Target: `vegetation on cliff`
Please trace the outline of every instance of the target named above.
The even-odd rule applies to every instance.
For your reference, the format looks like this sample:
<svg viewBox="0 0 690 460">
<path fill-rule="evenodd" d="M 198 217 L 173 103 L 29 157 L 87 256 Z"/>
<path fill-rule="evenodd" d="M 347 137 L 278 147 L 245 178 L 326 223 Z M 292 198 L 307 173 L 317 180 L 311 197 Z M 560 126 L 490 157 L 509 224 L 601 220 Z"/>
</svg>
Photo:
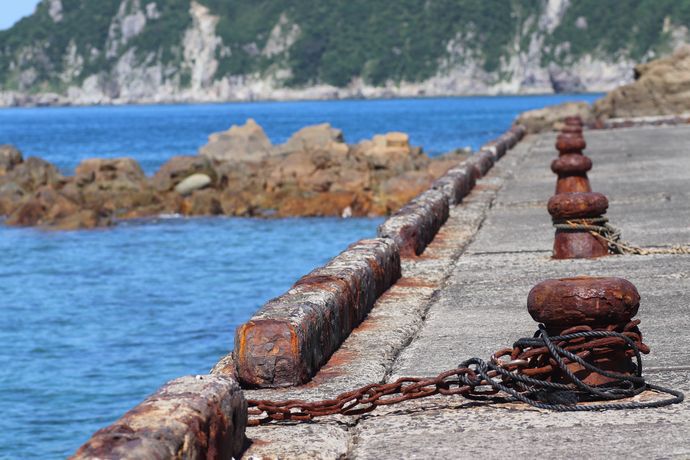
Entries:
<svg viewBox="0 0 690 460">
<path fill-rule="evenodd" d="M 628 58 L 640 62 L 667 52 L 672 43 L 683 39 L 690 21 L 690 0 L 581 0 L 570 2 L 559 0 L 402 0 L 395 2 L 379 0 L 354 0 L 344 1 L 300 0 L 293 2 L 266 0 L 43 0 L 33 14 L 0 34 L 0 89 L 28 92 L 64 91 L 71 86 L 81 86 L 89 76 L 124 80 L 154 80 L 159 86 L 167 83 L 180 88 L 194 86 L 194 60 L 199 60 L 200 50 L 211 47 L 210 62 L 203 63 L 210 74 L 198 84 L 245 76 L 274 77 L 282 86 L 299 87 L 323 83 L 341 87 L 358 78 L 370 85 L 382 85 L 388 82 L 420 82 L 454 66 L 475 66 L 496 81 L 512 78 L 515 69 L 508 62 L 521 52 L 527 57 L 536 45 L 543 68 L 553 63 L 566 67 L 587 55 L 605 60 Z M 154 78 L 148 69 L 155 66 L 160 69 Z M 188 32 L 196 27 L 200 33 L 190 36 Z"/>
</svg>

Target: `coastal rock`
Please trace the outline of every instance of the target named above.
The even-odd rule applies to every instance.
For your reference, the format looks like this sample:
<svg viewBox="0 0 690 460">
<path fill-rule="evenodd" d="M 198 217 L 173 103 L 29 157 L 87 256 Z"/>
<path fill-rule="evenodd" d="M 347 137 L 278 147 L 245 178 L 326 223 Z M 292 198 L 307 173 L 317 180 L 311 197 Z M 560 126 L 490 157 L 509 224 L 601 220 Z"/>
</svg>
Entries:
<svg viewBox="0 0 690 460">
<path fill-rule="evenodd" d="M 334 151 L 337 153 L 347 153 L 348 148 L 344 141 L 343 134 L 341 130 L 332 127 L 327 123 L 304 127 L 292 135 L 289 140 L 277 149 L 281 152 L 310 152 L 319 150 Z"/>
<path fill-rule="evenodd" d="M 155 174 L 152 179 L 152 183 L 156 190 L 163 192 L 171 190 L 178 184 L 190 176 L 197 174 L 203 174 L 209 176 L 212 180 L 217 176 L 211 161 L 208 157 L 200 156 L 177 156 L 173 157 L 164 164 L 161 167 Z"/>
<path fill-rule="evenodd" d="M 44 186 L 57 187 L 64 183 L 64 179 L 55 166 L 39 158 L 31 157 L 25 161 L 18 163 L 12 161 L 7 163 L 13 165 L 6 174 L 0 176 L 0 215 L 10 215 L 25 203 L 35 191 Z M 16 155 L 11 153 L 7 156 L 16 158 Z"/>
<path fill-rule="evenodd" d="M 415 160 L 427 160 L 421 157 L 421 149 L 409 147 L 409 137 L 406 133 L 392 132 L 384 135 L 375 135 L 372 140 L 366 140 L 362 142 L 355 147 L 355 154 L 361 154 L 369 163 L 373 169 L 386 169 L 397 173 L 403 171 L 420 166 Z"/>
<path fill-rule="evenodd" d="M 535 133 L 559 129 L 564 118 L 570 116 L 580 116 L 585 124 L 594 122 L 594 116 L 590 104 L 583 102 L 568 102 L 560 104 L 546 107 L 542 109 L 538 109 L 524 112 L 517 118 L 516 123 L 525 126 L 528 133 Z"/>
<path fill-rule="evenodd" d="M 12 145 L 0 145 L 0 176 L 5 175 L 17 165 L 21 163 L 23 159 L 21 152 Z"/>
<path fill-rule="evenodd" d="M 132 208 L 145 206 L 153 204 L 156 200 L 155 192 L 138 163 L 133 158 L 118 158 L 114 159 L 91 159 L 85 160 L 77 166 L 73 180 L 65 187 L 64 193 L 79 202 L 86 208 L 98 211 L 107 210 L 114 212 L 123 212 Z"/>
<path fill-rule="evenodd" d="M 376 201 L 378 211 L 377 214 L 387 215 L 397 210 L 413 198 L 428 188 L 435 178 L 426 171 L 407 171 L 400 175 L 390 178 L 382 184 Z"/>
<path fill-rule="evenodd" d="M 579 76 L 568 70 L 551 63 L 548 67 L 549 79 L 555 93 L 577 93 L 584 92 L 586 88 Z"/>
<path fill-rule="evenodd" d="M 81 162 L 75 169 L 75 178 L 80 182 L 84 184 L 91 182 L 111 182 L 123 179 L 133 182 L 145 180 L 145 174 L 137 161 L 132 158 L 116 158 L 114 159 L 88 159 Z"/>
<path fill-rule="evenodd" d="M 26 226 L 39 226 L 52 229 L 69 230 L 109 225 L 110 221 L 107 215 L 100 214 L 96 211 L 81 209 L 78 203 L 71 200 L 50 186 L 43 186 L 11 214 L 6 221 L 7 225 Z"/>
<path fill-rule="evenodd" d="M 238 162 L 241 161 L 259 161 L 271 155 L 272 151 L 272 145 L 265 133 L 262 127 L 257 124 L 254 120 L 249 118 L 243 126 L 234 125 L 227 131 L 219 133 L 215 133 L 210 136 L 208 143 L 199 150 L 199 154 L 214 160 Z"/>
<path fill-rule="evenodd" d="M 231 154 L 214 159 L 206 155 L 172 157 L 149 180 L 137 162 L 131 158 L 89 159 L 79 164 L 73 177 L 63 178 L 51 164 L 33 158 L 16 165 L 16 155 L 12 157 L 12 169 L 0 179 L 0 212 L 10 216 L 9 224 L 50 226 L 54 228 L 84 228 L 109 224 L 108 217 L 123 219 L 148 217 L 164 213 L 177 213 L 194 216 L 223 214 L 237 216 L 365 216 L 390 214 L 431 185 L 433 181 L 461 162 L 468 154 L 449 153 L 431 160 L 420 148 L 410 146 L 408 134 L 395 132 L 375 136 L 356 145 L 345 144 L 342 132 L 326 124 L 309 126 L 298 131 L 284 144 L 266 149 L 270 145 L 262 129 L 251 120 L 247 124 L 216 136 L 214 148 L 223 144 Z"/>
<path fill-rule="evenodd" d="M 0 216 L 7 215 L 19 206 L 26 197 L 27 192 L 14 182 L 7 182 L 9 183 L 0 184 Z"/>
<path fill-rule="evenodd" d="M 278 216 L 282 217 L 297 216 L 333 216 L 338 217 L 342 216 L 345 210 L 349 208 L 349 213 L 361 216 L 367 215 L 371 206 L 370 202 L 370 198 L 355 192 L 349 192 L 344 191 L 338 192 L 310 193 L 302 195 L 293 195 L 283 200 L 278 210 Z"/>
<path fill-rule="evenodd" d="M 205 174 L 198 173 L 190 176 L 186 178 L 178 184 L 176 185 L 174 191 L 182 195 L 186 195 L 190 194 L 196 190 L 202 189 L 212 183 L 212 178 Z"/>
<path fill-rule="evenodd" d="M 37 157 L 29 157 L 27 160 L 15 165 L 4 175 L 0 177 L 0 185 L 4 184 L 13 183 L 27 194 L 35 191 L 40 187 L 44 185 L 55 185 L 65 180 L 56 167 L 50 163 Z"/>
<path fill-rule="evenodd" d="M 206 189 L 202 190 L 197 190 L 184 198 L 180 205 L 178 213 L 190 216 L 219 215 L 223 214 L 223 209 L 218 191 L 211 189 Z"/>
<path fill-rule="evenodd" d="M 600 119 L 682 114 L 690 111 L 690 45 L 684 45 L 676 50 L 671 56 L 635 66 L 636 82 L 616 88 L 594 104 L 594 111 L 596 115 Z"/>
</svg>

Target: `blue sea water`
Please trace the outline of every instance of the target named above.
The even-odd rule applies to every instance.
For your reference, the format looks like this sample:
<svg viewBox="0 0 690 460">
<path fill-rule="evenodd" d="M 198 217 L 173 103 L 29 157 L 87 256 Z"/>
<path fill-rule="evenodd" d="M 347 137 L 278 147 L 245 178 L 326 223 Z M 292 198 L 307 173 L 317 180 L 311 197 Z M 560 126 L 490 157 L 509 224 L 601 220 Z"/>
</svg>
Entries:
<svg viewBox="0 0 690 460">
<path fill-rule="evenodd" d="M 233 218 L 197 218 L 123 223 L 111 229 L 60 233 L 0 226 L 0 414 L 0 458 L 62 458 L 73 452 L 96 430 L 110 423 L 172 377 L 205 372 L 232 347 L 234 329 L 265 301 L 285 291 L 297 278 L 326 261 L 357 239 L 373 236 L 381 219 L 298 219 L 260 220 Z M 569 100 L 594 100 L 597 95 L 553 95 L 424 99 L 118 107 L 0 109 L 0 143 L 16 144 L 26 155 L 42 156 L 69 174 L 83 158 L 133 156 L 151 174 L 172 155 L 194 153 L 211 132 L 224 130 L 251 117 L 262 125 L 273 142 L 283 142 L 296 130 L 308 124 L 327 122 L 343 130 L 347 141 L 353 142 L 392 130 L 409 132 L 413 144 L 422 146 L 432 155 L 463 146 L 477 147 L 506 130 L 519 112 Z"/>
</svg>

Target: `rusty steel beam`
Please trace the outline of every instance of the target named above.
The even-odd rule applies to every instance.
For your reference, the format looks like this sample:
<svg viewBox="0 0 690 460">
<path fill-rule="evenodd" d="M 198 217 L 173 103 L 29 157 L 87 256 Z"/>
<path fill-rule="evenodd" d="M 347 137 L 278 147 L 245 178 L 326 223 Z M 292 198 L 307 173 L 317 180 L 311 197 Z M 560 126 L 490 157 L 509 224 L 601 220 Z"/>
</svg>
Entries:
<svg viewBox="0 0 690 460">
<path fill-rule="evenodd" d="M 496 159 L 492 151 L 486 150 L 481 150 L 474 154 L 467 159 L 466 163 L 476 168 L 478 173 L 477 178 L 485 176 L 495 163 Z"/>
<path fill-rule="evenodd" d="M 463 198 L 469 194 L 476 182 L 476 170 L 466 165 L 453 168 L 447 171 L 446 174 L 438 179 L 433 183 L 431 188 L 440 192 L 448 199 L 449 206 L 453 206 L 461 202 Z"/>
<path fill-rule="evenodd" d="M 287 293 L 266 303 L 249 321 L 238 328 L 236 332 L 234 354 L 238 378 L 243 386 L 268 388 L 298 385 L 308 382 L 368 313 L 379 296 L 385 292 L 401 275 L 400 258 L 397 246 L 391 239 L 377 238 L 358 242 L 330 261 L 326 266 L 318 268 L 299 280 Z"/>
<path fill-rule="evenodd" d="M 449 215 L 449 200 L 441 191 L 429 189 L 415 198 L 379 226 L 377 235 L 382 238 L 389 238 L 397 243 L 402 257 L 412 257 L 420 255 L 432 240 L 440 228 L 446 221 Z"/>
<path fill-rule="evenodd" d="M 489 142 L 481 147 L 479 151 L 490 151 L 496 161 L 504 156 L 508 149 L 508 140 L 500 138 Z"/>
<path fill-rule="evenodd" d="M 233 380 L 224 376 L 204 375 L 182 377 L 169 382 L 148 398 L 111 425 L 96 432 L 70 459 L 76 460 L 115 459 L 161 459 L 165 458 L 214 459 L 239 458 L 245 442 L 245 431 L 247 420 L 247 403 L 238 384 Z"/>
</svg>

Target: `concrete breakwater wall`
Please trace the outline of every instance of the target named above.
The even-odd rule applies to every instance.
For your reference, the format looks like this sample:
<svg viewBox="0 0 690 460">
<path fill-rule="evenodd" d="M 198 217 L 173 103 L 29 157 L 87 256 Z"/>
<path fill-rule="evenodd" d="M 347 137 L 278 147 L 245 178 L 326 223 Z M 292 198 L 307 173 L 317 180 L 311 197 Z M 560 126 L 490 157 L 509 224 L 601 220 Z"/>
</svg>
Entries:
<svg viewBox="0 0 690 460">
<path fill-rule="evenodd" d="M 288 292 L 266 303 L 249 321 L 238 328 L 233 352 L 218 362 L 210 375 L 185 377 L 170 382 L 110 426 L 100 430 L 80 448 L 73 458 L 227 458 L 240 456 L 245 441 L 244 435 L 247 419 L 246 402 L 239 385 L 250 388 L 284 387 L 308 382 L 367 315 L 380 296 L 400 278 L 402 265 L 421 254 L 448 218 L 449 210 L 470 193 L 477 179 L 483 177 L 499 159 L 525 135 L 525 128 L 518 125 L 482 148 L 468 159 L 451 169 L 428 189 L 409 202 L 379 227 L 377 238 L 358 241 L 326 264 L 300 279 Z"/>
</svg>

